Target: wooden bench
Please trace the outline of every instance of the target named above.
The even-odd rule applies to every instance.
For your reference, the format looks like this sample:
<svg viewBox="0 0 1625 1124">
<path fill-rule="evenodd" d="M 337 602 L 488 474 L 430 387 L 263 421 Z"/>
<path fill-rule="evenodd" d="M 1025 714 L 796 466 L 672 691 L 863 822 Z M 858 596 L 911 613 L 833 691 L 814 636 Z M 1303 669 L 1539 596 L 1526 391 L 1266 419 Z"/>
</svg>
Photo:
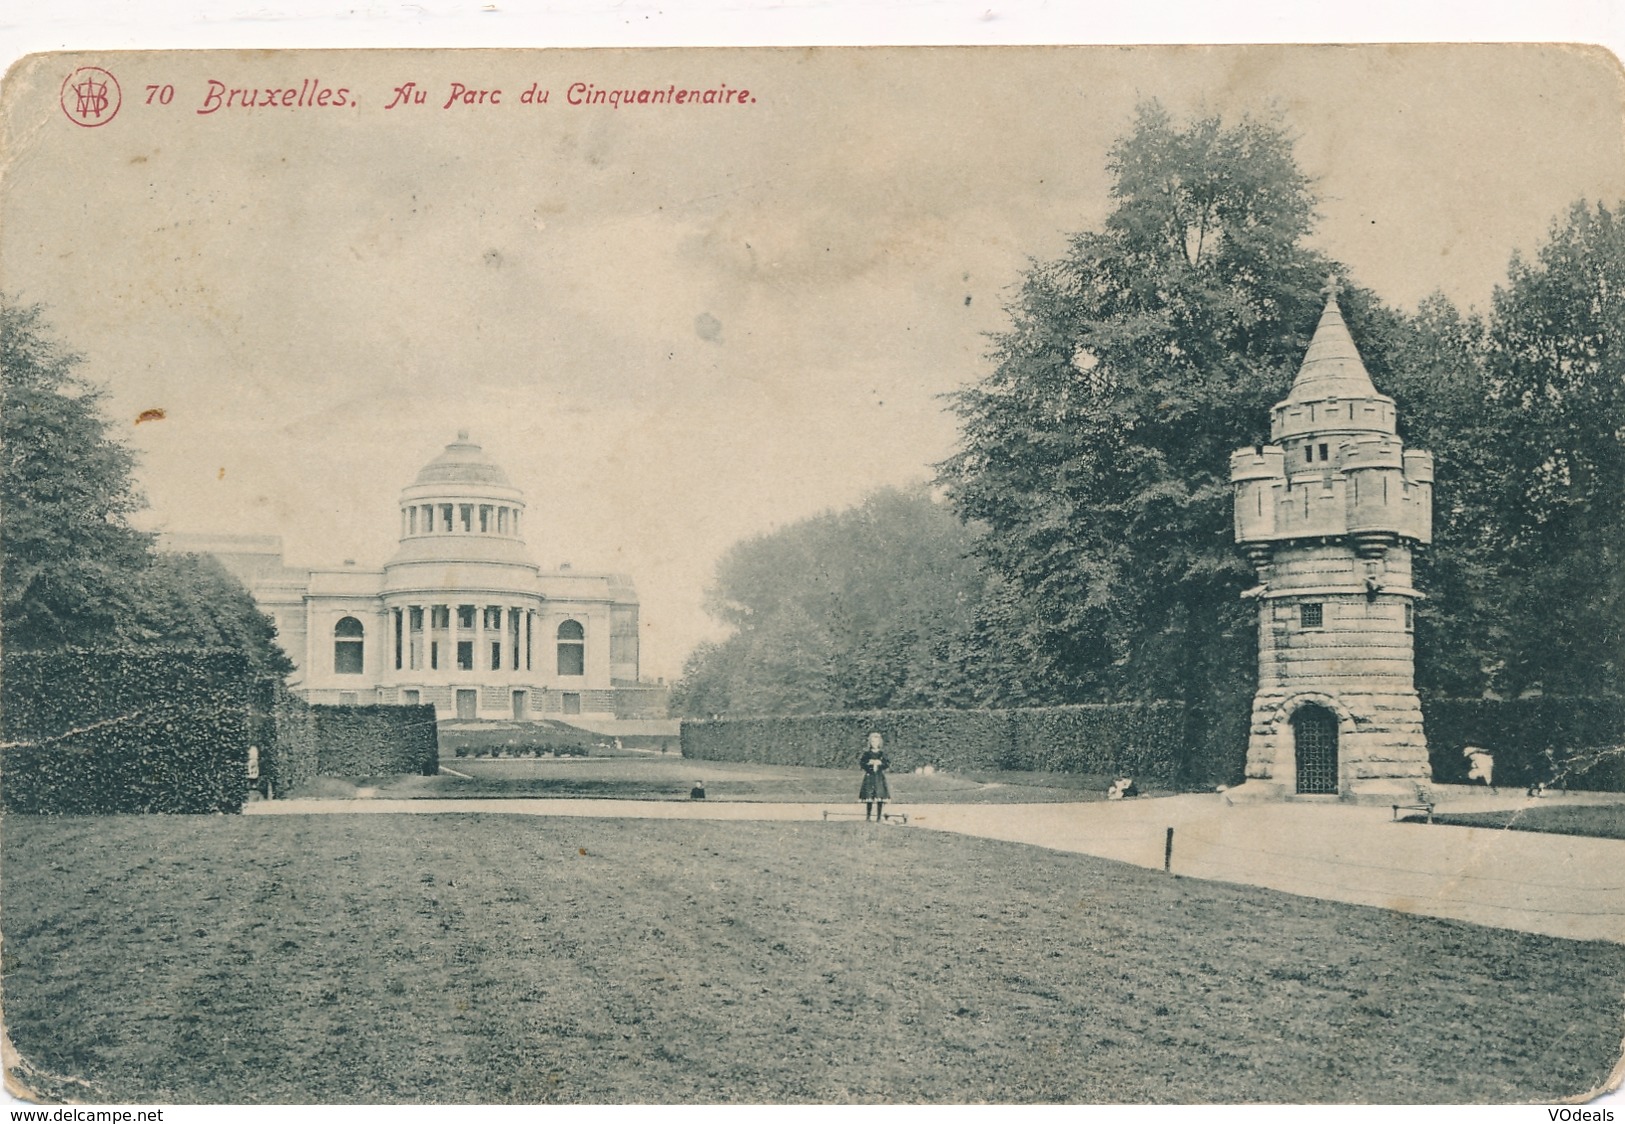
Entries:
<svg viewBox="0 0 1625 1124">
<path fill-rule="evenodd" d="M 1432 824 L 1436 802 L 1430 793 L 1423 791 L 1418 792 L 1418 802 L 1406 804 L 1392 804 L 1393 821 L 1398 822 L 1400 810 L 1413 811 L 1424 811 L 1426 816 L 1426 823 Z"/>
<path fill-rule="evenodd" d="M 867 821 L 868 816 L 862 813 L 823 809 L 822 814 L 823 821 L 827 822 L 832 818 L 840 819 L 845 818 L 857 819 L 861 814 Z M 886 821 L 894 821 L 902 825 L 907 825 L 909 817 L 907 813 L 882 813 L 882 819 Z"/>
</svg>

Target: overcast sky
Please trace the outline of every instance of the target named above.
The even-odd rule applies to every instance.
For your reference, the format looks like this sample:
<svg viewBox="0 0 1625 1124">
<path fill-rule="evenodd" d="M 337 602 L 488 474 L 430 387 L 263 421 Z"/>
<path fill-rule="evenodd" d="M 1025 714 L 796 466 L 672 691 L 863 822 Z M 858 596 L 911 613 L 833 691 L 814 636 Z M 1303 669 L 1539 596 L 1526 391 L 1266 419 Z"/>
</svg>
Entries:
<svg viewBox="0 0 1625 1124">
<path fill-rule="evenodd" d="M 1388 301 L 1407 308 L 1436 288 L 1463 305 L 1486 306 L 1514 248 L 1534 252 L 1553 218 L 1577 198 L 1618 200 L 1625 182 L 1619 66 L 1604 52 L 1559 47 L 823 51 L 597 54 L 83 56 L 35 59 L 12 74 L 5 120 L 9 164 L 0 193 L 0 289 L 45 307 L 58 334 L 87 356 L 84 373 L 111 386 L 114 421 L 141 453 L 148 527 L 281 534 L 294 565 L 382 564 L 395 546 L 397 492 L 461 428 L 467 428 L 528 495 L 528 542 L 538 563 L 630 572 L 643 596 L 644 673 L 672 677 L 695 641 L 716 632 L 699 607 L 717 558 L 732 542 L 859 499 L 874 487 L 925 480 L 955 442 L 940 396 L 984 374 L 986 341 L 1028 259 L 1059 253 L 1067 233 L 1096 226 L 1109 208 L 1104 156 L 1142 98 L 1158 97 L 1178 115 L 1282 112 L 1322 200 L 1317 244 Z M 569 107 L 563 98 L 572 84 L 750 89 L 746 107 Z M 198 112 L 211 77 L 231 87 L 342 86 L 358 107 Z M 76 128 L 57 104 L 63 79 L 80 64 L 113 70 L 124 92 L 119 116 L 100 128 Z M 452 83 L 504 90 L 502 106 L 440 109 Z M 384 110 L 394 87 L 411 80 L 429 92 L 428 106 Z M 170 106 L 144 105 L 148 84 L 175 87 Z M 542 108 L 516 103 L 533 81 L 552 93 Z M 133 425 L 146 409 L 163 409 L 164 421 Z"/>
</svg>

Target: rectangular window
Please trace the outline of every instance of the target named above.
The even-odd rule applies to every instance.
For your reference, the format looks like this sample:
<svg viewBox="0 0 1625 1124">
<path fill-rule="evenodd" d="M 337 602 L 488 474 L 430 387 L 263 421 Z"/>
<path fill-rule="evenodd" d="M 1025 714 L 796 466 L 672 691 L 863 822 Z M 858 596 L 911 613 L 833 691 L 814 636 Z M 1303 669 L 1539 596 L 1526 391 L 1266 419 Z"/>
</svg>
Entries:
<svg viewBox="0 0 1625 1124">
<path fill-rule="evenodd" d="M 1323 443 L 1319 445 L 1319 459 L 1323 462 L 1328 460 L 1328 445 Z"/>
<path fill-rule="evenodd" d="M 561 676 L 580 676 L 584 674 L 584 650 L 580 643 L 574 644 L 560 644 L 558 649 L 557 674 Z"/>
<path fill-rule="evenodd" d="M 505 507 L 498 507 L 498 534 L 508 534 L 508 509 Z"/>
<path fill-rule="evenodd" d="M 482 533 L 489 533 L 492 529 L 491 525 L 492 505 L 480 505 L 479 510 L 479 531 Z"/>
<path fill-rule="evenodd" d="M 458 628 L 462 630 L 472 630 L 475 625 L 475 607 L 471 605 L 459 605 L 458 610 Z"/>
<path fill-rule="evenodd" d="M 1302 628 L 1323 628 L 1323 605 L 1319 603 L 1302 603 L 1300 607 L 1300 623 Z"/>
<path fill-rule="evenodd" d="M 363 642 L 341 640 L 335 642 L 335 674 L 363 674 Z"/>
<path fill-rule="evenodd" d="M 408 533 L 413 535 L 417 534 L 418 512 L 416 505 L 408 509 Z"/>
<path fill-rule="evenodd" d="M 502 644 L 500 640 L 494 640 L 490 642 L 490 662 L 489 666 L 491 670 L 502 670 Z"/>
<path fill-rule="evenodd" d="M 403 640 L 404 616 L 401 610 L 396 609 L 393 614 L 394 636 L 394 665 L 397 670 L 403 669 L 403 651 L 404 647 Z"/>
<path fill-rule="evenodd" d="M 1408 602 L 1403 607 L 1404 627 L 1408 632 L 1414 629 L 1414 605 Z"/>
<path fill-rule="evenodd" d="M 430 644 L 430 659 L 429 666 L 431 670 L 439 670 L 439 649 L 440 645 L 438 641 L 432 641 Z"/>
<path fill-rule="evenodd" d="M 562 694 L 562 701 L 563 713 L 577 715 L 581 713 L 581 697 L 580 693 L 567 692 Z"/>
<path fill-rule="evenodd" d="M 453 529 L 453 504 L 440 504 L 441 522 L 441 531 L 445 533 L 450 533 Z"/>
<path fill-rule="evenodd" d="M 487 606 L 484 611 L 484 626 L 486 630 L 500 633 L 502 626 L 502 609 L 498 606 Z"/>
<path fill-rule="evenodd" d="M 471 533 L 473 526 L 473 505 L 469 504 L 461 504 L 459 508 L 460 529 L 466 533 Z"/>
<path fill-rule="evenodd" d="M 432 616 L 432 628 L 440 630 L 449 629 L 449 606 L 432 606 L 431 612 Z"/>
<path fill-rule="evenodd" d="M 403 691 L 403 696 L 402 700 L 404 705 L 420 705 L 420 692 L 415 689 L 407 689 Z"/>
<path fill-rule="evenodd" d="M 458 640 L 457 645 L 457 665 L 459 670 L 473 671 L 473 640 Z"/>
</svg>

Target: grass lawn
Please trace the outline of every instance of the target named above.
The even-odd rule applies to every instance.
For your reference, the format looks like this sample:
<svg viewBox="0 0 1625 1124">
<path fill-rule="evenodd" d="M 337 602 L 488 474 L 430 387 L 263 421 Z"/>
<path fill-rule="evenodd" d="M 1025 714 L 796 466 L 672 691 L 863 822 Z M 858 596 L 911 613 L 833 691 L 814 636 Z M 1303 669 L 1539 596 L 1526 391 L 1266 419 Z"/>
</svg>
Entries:
<svg viewBox="0 0 1625 1124">
<path fill-rule="evenodd" d="M 1550 805 L 1503 810 L 1467 813 L 1461 812 L 1434 814 L 1434 824 L 1495 828 L 1625 840 L 1625 804 L 1595 804 L 1591 805 Z M 1413 820 L 1421 817 L 1406 817 Z"/>
<path fill-rule="evenodd" d="M 374 788 L 379 798 L 585 797 L 687 801 L 694 782 L 703 778 L 709 800 L 814 802 L 859 807 L 856 797 L 861 778 L 856 769 L 849 770 L 690 760 L 675 756 L 644 755 L 607 758 L 441 758 L 444 767 L 466 776 L 362 778 L 352 781 L 323 777 L 285 795 L 339 797 L 353 796 L 357 787 Z M 1035 773 L 953 774 L 939 772 L 932 775 L 905 773 L 888 777 L 894 803 L 902 809 L 912 804 L 1082 801 L 1103 799 L 1110 777 Z"/>
<path fill-rule="evenodd" d="M 79 1100 L 138 1102 L 790 1102 L 1543 1101 L 1580 1092 L 1602 1079 L 1619 1049 L 1625 946 L 1554 939 L 1168 876 L 1085 856 L 897 827 L 490 816 L 3 817 L 4 1001 L 7 1027 L 38 1089 Z"/>
</svg>

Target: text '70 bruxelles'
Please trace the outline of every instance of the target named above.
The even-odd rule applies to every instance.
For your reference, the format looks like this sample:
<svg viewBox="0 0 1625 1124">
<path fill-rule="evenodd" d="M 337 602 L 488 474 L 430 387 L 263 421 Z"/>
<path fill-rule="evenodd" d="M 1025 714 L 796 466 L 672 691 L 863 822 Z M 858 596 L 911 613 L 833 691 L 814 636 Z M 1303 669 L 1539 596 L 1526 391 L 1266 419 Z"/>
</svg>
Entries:
<svg viewBox="0 0 1625 1124">
<path fill-rule="evenodd" d="M 628 87 L 605 87 L 589 82 L 574 82 L 565 87 L 561 102 L 571 106 L 606 106 L 612 108 L 651 105 L 699 106 L 747 106 L 757 101 L 751 91 L 724 83 L 702 87 L 676 85 Z M 315 79 L 304 79 L 295 87 L 232 87 L 216 79 L 210 79 L 197 115 L 210 115 L 221 110 L 285 108 L 351 108 L 361 103 L 349 87 L 331 87 Z M 442 111 L 462 107 L 518 105 L 541 106 L 553 104 L 552 90 L 532 81 L 528 88 L 512 96 L 499 87 L 449 83 L 442 98 L 438 93 L 431 99 L 429 89 L 413 80 L 394 87 L 383 109 L 437 105 Z"/>
</svg>

